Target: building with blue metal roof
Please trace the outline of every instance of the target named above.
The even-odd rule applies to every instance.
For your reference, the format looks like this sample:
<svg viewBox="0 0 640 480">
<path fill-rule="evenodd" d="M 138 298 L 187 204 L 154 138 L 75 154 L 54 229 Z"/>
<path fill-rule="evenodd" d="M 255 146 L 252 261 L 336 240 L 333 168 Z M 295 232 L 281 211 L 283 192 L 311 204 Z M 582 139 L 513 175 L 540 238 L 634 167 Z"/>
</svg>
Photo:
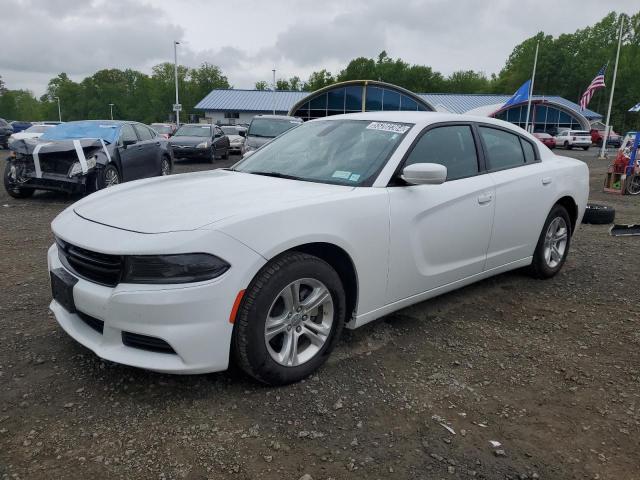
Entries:
<svg viewBox="0 0 640 480">
<path fill-rule="evenodd" d="M 287 114 L 300 117 L 306 120 L 338 114 L 366 111 L 394 110 L 411 111 L 437 111 L 472 114 L 496 117 L 524 127 L 526 122 L 527 103 L 501 108 L 511 95 L 477 94 L 414 93 L 401 87 L 383 82 L 367 80 L 343 82 L 331 85 L 314 92 L 219 89 L 213 90 L 194 107 L 203 111 L 206 119 L 215 123 L 226 124 L 249 123 L 253 116 L 260 114 Z M 545 96 L 533 95 L 529 123 L 537 131 L 554 133 L 565 128 L 589 130 L 591 123 L 602 119 L 602 115 L 590 110 L 581 111 L 579 105 L 558 96 Z"/>
</svg>

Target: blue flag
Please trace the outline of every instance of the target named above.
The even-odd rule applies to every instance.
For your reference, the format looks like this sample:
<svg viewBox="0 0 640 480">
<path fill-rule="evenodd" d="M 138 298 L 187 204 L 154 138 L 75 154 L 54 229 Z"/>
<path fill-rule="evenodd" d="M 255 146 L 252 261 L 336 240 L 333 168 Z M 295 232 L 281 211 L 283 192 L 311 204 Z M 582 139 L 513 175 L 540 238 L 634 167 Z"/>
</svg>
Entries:
<svg viewBox="0 0 640 480">
<path fill-rule="evenodd" d="M 628 110 L 630 112 L 640 112 L 640 103 L 638 103 Z"/>
<path fill-rule="evenodd" d="M 502 107 L 501 110 L 506 108 L 512 105 L 519 104 L 528 101 L 529 97 L 530 88 L 531 80 L 527 80 L 514 94 Z"/>
</svg>

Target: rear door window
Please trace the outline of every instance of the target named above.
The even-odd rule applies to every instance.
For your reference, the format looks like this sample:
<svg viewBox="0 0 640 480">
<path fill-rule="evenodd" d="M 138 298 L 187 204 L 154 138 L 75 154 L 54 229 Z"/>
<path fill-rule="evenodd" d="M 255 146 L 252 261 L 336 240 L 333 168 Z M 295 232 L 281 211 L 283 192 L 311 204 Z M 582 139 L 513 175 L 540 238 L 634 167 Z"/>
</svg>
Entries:
<svg viewBox="0 0 640 480">
<path fill-rule="evenodd" d="M 505 131 L 490 127 L 480 126 L 479 131 L 482 138 L 487 156 L 488 166 L 489 170 L 498 170 L 520 166 L 524 165 L 525 159 L 519 136 Z"/>
<path fill-rule="evenodd" d="M 536 161 L 536 157 L 535 152 L 533 145 L 529 142 L 521 138 L 520 139 L 525 158 L 525 162 L 528 163 L 532 163 Z"/>
</svg>

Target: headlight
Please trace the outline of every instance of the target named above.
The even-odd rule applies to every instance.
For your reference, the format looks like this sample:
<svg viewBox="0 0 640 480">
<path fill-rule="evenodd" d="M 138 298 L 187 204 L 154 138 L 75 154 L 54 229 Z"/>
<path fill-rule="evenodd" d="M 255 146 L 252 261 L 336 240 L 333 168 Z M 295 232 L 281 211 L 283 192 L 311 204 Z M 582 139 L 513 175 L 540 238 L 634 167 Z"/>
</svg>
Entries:
<svg viewBox="0 0 640 480">
<path fill-rule="evenodd" d="M 75 162 L 69 171 L 68 176 L 72 177 L 81 173 L 82 173 L 82 167 L 80 162 Z M 96 167 L 96 161 L 97 159 L 95 155 L 86 159 L 87 166 L 88 170 L 90 170 Z"/>
<path fill-rule="evenodd" d="M 196 148 L 203 149 L 209 148 L 208 147 L 208 142 L 201 142 L 203 143 L 198 144 Z"/>
<path fill-rule="evenodd" d="M 188 283 L 205 281 L 218 277 L 228 270 L 230 266 L 227 262 L 213 255 L 204 253 L 193 253 L 191 254 L 156 255 L 126 256 L 122 282 L 126 283 L 147 284 L 169 284 Z"/>
</svg>

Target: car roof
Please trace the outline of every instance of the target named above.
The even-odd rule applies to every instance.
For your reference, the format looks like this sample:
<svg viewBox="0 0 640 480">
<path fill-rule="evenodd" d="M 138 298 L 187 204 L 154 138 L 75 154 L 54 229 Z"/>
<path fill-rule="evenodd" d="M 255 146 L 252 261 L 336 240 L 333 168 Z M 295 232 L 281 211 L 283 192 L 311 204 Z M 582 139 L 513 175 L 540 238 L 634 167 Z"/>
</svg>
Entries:
<svg viewBox="0 0 640 480">
<path fill-rule="evenodd" d="M 367 112 L 347 114 L 324 117 L 310 121 L 320 121 L 325 120 L 329 121 L 349 119 L 356 120 L 379 121 L 383 121 L 403 123 L 412 123 L 418 126 L 423 127 L 431 124 L 443 122 L 479 122 L 487 124 L 491 124 L 512 130 L 522 134 L 527 132 L 512 123 L 485 116 L 469 115 L 439 112 L 429 112 L 423 111 L 419 112 L 401 111 L 379 111 L 375 112 Z"/>
<path fill-rule="evenodd" d="M 257 115 L 253 118 L 273 119 L 288 120 L 297 120 L 302 122 L 302 120 L 298 117 L 289 116 L 285 115 L 259 114 L 261 115 Z"/>
</svg>

